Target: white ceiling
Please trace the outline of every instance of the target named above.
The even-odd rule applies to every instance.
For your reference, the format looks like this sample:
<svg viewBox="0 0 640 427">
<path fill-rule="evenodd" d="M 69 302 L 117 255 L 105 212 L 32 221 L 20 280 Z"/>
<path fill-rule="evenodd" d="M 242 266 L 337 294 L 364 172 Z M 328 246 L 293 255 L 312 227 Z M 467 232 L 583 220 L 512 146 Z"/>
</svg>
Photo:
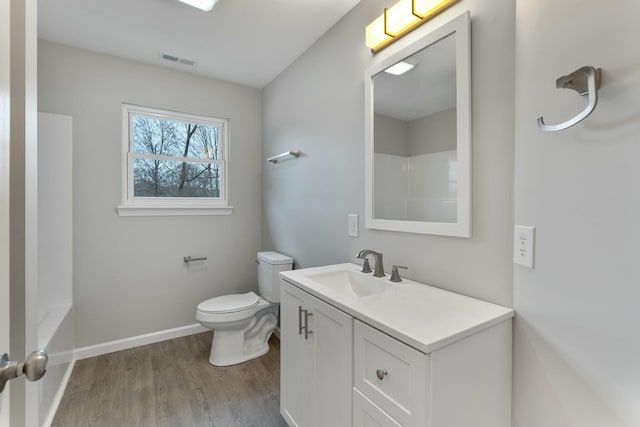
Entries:
<svg viewBox="0 0 640 427">
<path fill-rule="evenodd" d="M 405 121 L 411 121 L 449 109 L 456 107 L 456 43 L 455 34 L 452 34 L 410 56 L 418 61 L 416 67 L 405 74 L 397 76 L 382 72 L 374 76 L 374 106 L 375 112 L 390 117 Z"/>
<path fill-rule="evenodd" d="M 220 0 L 210 12 L 201 11 L 176 0 L 39 0 L 38 5 L 38 32 L 40 38 L 69 45 L 196 73 L 258 88 L 264 87 L 308 48 L 353 7 L 360 0 Z M 171 63 L 160 59 L 161 52 L 195 61 L 195 67 Z"/>
</svg>

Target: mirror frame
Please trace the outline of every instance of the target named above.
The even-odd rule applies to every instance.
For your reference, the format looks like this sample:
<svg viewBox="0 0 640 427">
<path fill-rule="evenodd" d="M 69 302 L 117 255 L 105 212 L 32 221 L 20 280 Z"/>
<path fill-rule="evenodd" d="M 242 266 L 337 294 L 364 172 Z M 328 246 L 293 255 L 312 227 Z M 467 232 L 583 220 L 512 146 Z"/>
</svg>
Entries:
<svg viewBox="0 0 640 427">
<path fill-rule="evenodd" d="M 470 238 L 471 234 L 472 189 L 471 152 L 472 147 L 471 132 L 471 61 L 470 38 L 470 15 L 468 11 L 404 46 L 397 46 L 398 50 L 385 57 L 377 57 L 377 61 L 365 71 L 365 228 L 383 230 Z M 455 223 L 377 219 L 373 218 L 374 210 L 374 180 L 373 176 L 374 168 L 374 88 L 373 77 L 395 63 L 420 51 L 454 33 L 456 34 L 456 83 L 457 169 L 458 177 L 457 200 L 457 218 Z"/>
</svg>

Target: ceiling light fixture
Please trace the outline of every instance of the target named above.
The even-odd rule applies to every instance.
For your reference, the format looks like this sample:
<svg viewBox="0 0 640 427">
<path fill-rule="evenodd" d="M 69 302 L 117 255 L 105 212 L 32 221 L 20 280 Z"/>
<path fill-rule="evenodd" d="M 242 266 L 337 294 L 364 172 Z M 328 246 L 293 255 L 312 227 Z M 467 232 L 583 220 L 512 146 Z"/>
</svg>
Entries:
<svg viewBox="0 0 640 427">
<path fill-rule="evenodd" d="M 419 61 L 414 58 L 407 58 L 399 62 L 384 70 L 384 72 L 397 76 L 404 74 L 413 69 L 417 65 Z"/>
<path fill-rule="evenodd" d="M 401 0 L 390 8 L 385 8 L 384 13 L 372 22 L 366 28 L 366 46 L 376 53 L 415 29 L 459 1 L 460 0 Z"/>
<path fill-rule="evenodd" d="M 204 11 L 210 11 L 218 0 L 178 0 L 184 3 Z"/>
</svg>

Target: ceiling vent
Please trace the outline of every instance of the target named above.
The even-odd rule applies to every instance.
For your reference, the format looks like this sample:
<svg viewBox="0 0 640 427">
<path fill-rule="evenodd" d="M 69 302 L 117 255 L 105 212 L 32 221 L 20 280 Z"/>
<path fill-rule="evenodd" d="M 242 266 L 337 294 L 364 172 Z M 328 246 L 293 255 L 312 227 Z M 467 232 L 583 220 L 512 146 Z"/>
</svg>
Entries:
<svg viewBox="0 0 640 427">
<path fill-rule="evenodd" d="M 160 56 L 163 60 L 176 63 L 185 65 L 190 66 L 192 67 L 196 65 L 195 61 L 189 59 L 183 58 L 177 56 L 164 53 L 161 53 Z"/>
</svg>

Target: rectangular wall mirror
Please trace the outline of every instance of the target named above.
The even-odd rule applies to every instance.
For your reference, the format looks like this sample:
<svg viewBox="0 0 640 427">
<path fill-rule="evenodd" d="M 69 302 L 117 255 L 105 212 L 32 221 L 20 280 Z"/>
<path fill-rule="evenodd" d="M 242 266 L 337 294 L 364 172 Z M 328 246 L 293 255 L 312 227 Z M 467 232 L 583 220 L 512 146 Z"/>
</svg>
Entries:
<svg viewBox="0 0 640 427">
<path fill-rule="evenodd" d="M 467 12 L 436 29 L 374 63 L 365 73 L 365 161 L 366 227 L 375 229 L 463 237 L 471 237 L 471 169 L 470 20 Z"/>
</svg>

